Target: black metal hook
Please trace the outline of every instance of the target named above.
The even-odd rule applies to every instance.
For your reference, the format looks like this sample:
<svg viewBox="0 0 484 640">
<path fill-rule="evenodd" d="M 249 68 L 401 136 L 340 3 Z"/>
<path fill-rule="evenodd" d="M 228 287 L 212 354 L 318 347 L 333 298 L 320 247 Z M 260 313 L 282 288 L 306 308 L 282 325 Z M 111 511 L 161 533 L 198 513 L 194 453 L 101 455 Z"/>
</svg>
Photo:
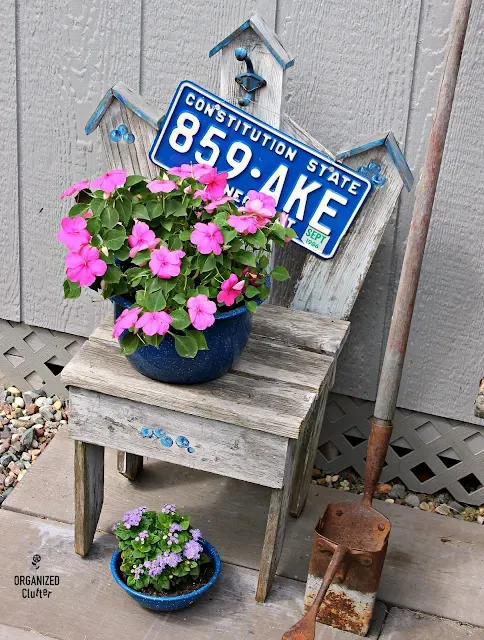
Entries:
<svg viewBox="0 0 484 640">
<path fill-rule="evenodd" d="M 254 71 L 253 63 L 248 55 L 248 51 L 243 47 L 239 47 L 235 49 L 235 55 L 238 60 L 246 63 L 247 68 L 246 72 L 236 75 L 235 80 L 246 92 L 245 96 L 239 99 L 239 105 L 245 107 L 249 105 L 251 101 L 253 93 L 267 84 L 265 79 Z"/>
</svg>

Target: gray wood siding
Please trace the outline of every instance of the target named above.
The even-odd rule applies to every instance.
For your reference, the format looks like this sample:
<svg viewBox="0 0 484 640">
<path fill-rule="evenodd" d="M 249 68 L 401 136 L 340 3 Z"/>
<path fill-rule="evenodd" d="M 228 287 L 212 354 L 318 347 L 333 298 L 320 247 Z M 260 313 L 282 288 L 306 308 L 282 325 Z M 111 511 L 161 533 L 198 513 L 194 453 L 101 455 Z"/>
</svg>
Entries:
<svg viewBox="0 0 484 640">
<path fill-rule="evenodd" d="M 422 164 L 440 75 L 453 0 L 396 0 L 384 3 L 373 0 L 248 0 L 175 3 L 167 0 L 80 0 L 33 0 L 28 3 L 6 0 L 0 18 L 0 59 L 3 75 L 0 164 L 4 169 L 4 190 L 0 210 L 4 246 L 0 276 L 3 297 L 0 317 L 87 337 L 108 308 L 90 289 L 77 301 L 63 301 L 62 291 L 64 249 L 54 239 L 60 220 L 69 207 L 58 200 L 60 193 L 70 183 L 104 168 L 98 136 L 84 136 L 84 125 L 104 91 L 120 79 L 164 110 L 180 80 L 188 78 L 217 91 L 221 57 L 207 58 L 209 49 L 257 10 L 276 30 L 297 61 L 287 74 L 285 111 L 323 144 L 336 151 L 368 135 L 392 129 L 417 179 Z M 482 331 L 483 286 L 480 270 L 482 252 L 480 170 L 483 164 L 482 47 L 484 0 L 474 2 L 437 197 L 399 402 L 400 406 L 484 425 L 472 415 L 472 403 L 484 365 L 483 350 L 478 348 Z M 351 315 L 351 335 L 340 358 L 335 389 L 342 393 L 373 400 L 413 204 L 413 194 L 403 193 Z"/>
</svg>

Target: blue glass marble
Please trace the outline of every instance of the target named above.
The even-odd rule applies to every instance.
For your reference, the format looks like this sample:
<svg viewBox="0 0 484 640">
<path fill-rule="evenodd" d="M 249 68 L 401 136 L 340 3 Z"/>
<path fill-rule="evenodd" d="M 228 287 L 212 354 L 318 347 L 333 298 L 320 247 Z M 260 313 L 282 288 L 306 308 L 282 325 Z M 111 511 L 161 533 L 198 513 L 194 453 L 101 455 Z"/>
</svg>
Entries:
<svg viewBox="0 0 484 640">
<path fill-rule="evenodd" d="M 187 449 L 187 452 L 191 454 L 192 453 L 194 453 L 195 449 L 192 447 L 190 445 Z"/>
<path fill-rule="evenodd" d="M 176 441 L 176 445 L 181 448 L 186 448 L 190 446 L 190 443 L 188 439 L 184 436 L 180 435 L 181 436 L 177 436 Z"/>
<path fill-rule="evenodd" d="M 121 135 L 118 130 L 111 130 L 109 134 L 110 137 L 112 141 L 117 142 L 121 139 Z"/>
<path fill-rule="evenodd" d="M 163 446 L 168 448 L 173 446 L 173 440 L 172 438 L 168 436 L 165 436 L 160 439 L 160 442 Z"/>
<path fill-rule="evenodd" d="M 160 428 L 157 428 L 153 430 L 154 435 L 158 438 L 162 438 L 165 434 L 164 430 Z"/>
<path fill-rule="evenodd" d="M 134 134 L 130 133 L 125 133 L 123 136 L 123 140 L 128 143 L 134 143 L 135 139 L 135 138 Z"/>
<path fill-rule="evenodd" d="M 153 434 L 153 430 L 145 426 L 143 426 L 140 431 L 142 437 L 144 437 L 151 438 Z"/>
<path fill-rule="evenodd" d="M 118 127 L 117 131 L 122 135 L 128 133 L 128 127 L 125 125 L 124 124 L 120 124 Z"/>
</svg>

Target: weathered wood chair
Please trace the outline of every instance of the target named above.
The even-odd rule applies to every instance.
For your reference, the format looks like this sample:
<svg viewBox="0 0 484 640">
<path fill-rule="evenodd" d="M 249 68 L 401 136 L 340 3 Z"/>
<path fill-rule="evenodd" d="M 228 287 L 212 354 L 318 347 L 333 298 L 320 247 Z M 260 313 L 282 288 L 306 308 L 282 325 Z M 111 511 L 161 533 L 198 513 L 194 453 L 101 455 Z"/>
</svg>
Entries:
<svg viewBox="0 0 484 640">
<path fill-rule="evenodd" d="M 103 501 L 104 446 L 118 449 L 118 469 L 133 481 L 142 468 L 144 456 L 269 486 L 272 490 L 256 598 L 264 602 L 273 580 L 282 548 L 288 511 L 299 517 L 306 500 L 327 397 L 334 378 L 336 362 L 350 329 L 347 319 L 403 185 L 410 186 L 412 176 L 391 132 L 335 156 L 355 168 L 377 163 L 381 187 L 374 189 L 361 214 L 366 224 L 356 224 L 344 240 L 335 258 L 325 262 L 293 244 L 276 258 L 293 272 L 292 280 L 275 287 L 270 304 L 263 305 L 255 315 L 253 331 L 247 348 L 228 375 L 200 386 L 175 386 L 152 381 L 138 374 L 120 354 L 118 344 L 111 337 L 112 319 L 105 320 L 62 372 L 65 385 L 69 385 L 70 405 L 69 435 L 75 439 L 76 520 L 75 525 L 75 551 L 81 555 L 89 553 Z M 148 162 L 147 153 L 163 114 L 120 82 L 107 93 L 86 127 L 88 134 L 98 127 L 110 168 L 123 168 L 134 174 L 156 175 L 159 170 Z M 292 61 L 273 32 L 256 15 L 211 52 L 222 50 L 221 96 L 234 103 L 238 97 L 232 80 L 237 70 L 234 48 L 243 45 L 271 83 L 271 91 L 248 109 L 274 126 L 281 125 L 277 114 L 282 101 L 283 73 Z M 142 437 L 141 427 L 160 427 L 174 439 L 181 435 L 190 441 L 190 453 L 186 446 L 162 447 L 156 438 Z M 327 154 L 333 155 L 286 116 L 282 118 L 282 129 Z M 124 122 L 136 138 L 133 144 L 113 142 L 108 133 Z M 303 310 L 283 308 L 291 304 Z"/>
</svg>

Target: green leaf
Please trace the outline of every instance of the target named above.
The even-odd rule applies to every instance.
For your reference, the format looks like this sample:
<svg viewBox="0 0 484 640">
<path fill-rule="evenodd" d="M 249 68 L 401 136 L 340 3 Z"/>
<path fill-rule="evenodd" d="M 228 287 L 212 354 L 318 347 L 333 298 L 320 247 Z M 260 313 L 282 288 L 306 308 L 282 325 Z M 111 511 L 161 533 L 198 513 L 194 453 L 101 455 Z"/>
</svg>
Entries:
<svg viewBox="0 0 484 640">
<path fill-rule="evenodd" d="M 285 237 L 288 238 L 297 238 L 298 236 L 296 232 L 293 228 L 286 228 L 285 231 Z"/>
<path fill-rule="evenodd" d="M 246 308 L 251 312 L 255 312 L 257 310 L 257 306 L 258 306 L 256 302 L 252 300 L 248 300 L 250 301 L 246 301 L 245 304 Z"/>
<path fill-rule="evenodd" d="M 210 271 L 214 269 L 216 265 L 215 257 L 214 254 L 209 254 L 205 260 L 201 268 L 200 269 L 200 273 L 204 273 Z"/>
<path fill-rule="evenodd" d="M 119 218 L 125 226 L 128 223 L 131 217 L 132 211 L 132 201 L 128 199 L 118 199 L 115 205 L 116 210 L 119 214 Z"/>
<path fill-rule="evenodd" d="M 275 280 L 279 281 L 283 281 L 289 278 L 290 276 L 286 268 L 282 266 L 276 266 L 270 273 L 271 277 Z"/>
<path fill-rule="evenodd" d="M 174 296 L 173 296 L 172 300 L 178 304 L 183 305 L 186 303 L 186 298 L 185 294 L 181 293 L 179 293 Z"/>
<path fill-rule="evenodd" d="M 161 223 L 162 227 L 168 231 L 171 231 L 173 227 L 173 220 L 162 220 Z"/>
<path fill-rule="evenodd" d="M 172 236 L 170 239 L 169 244 L 169 248 L 173 251 L 182 249 L 182 243 L 179 237 L 180 236 Z"/>
<path fill-rule="evenodd" d="M 87 229 L 91 236 L 95 235 L 100 232 L 101 224 L 99 218 L 94 217 L 90 217 L 92 218 L 87 219 Z"/>
<path fill-rule="evenodd" d="M 224 226 L 227 220 L 227 213 L 221 212 L 219 212 L 214 216 L 212 220 L 216 225 L 220 227 Z"/>
<path fill-rule="evenodd" d="M 102 212 L 100 218 L 102 224 L 105 228 L 112 229 L 116 226 L 119 221 L 119 215 L 116 209 L 110 207 L 106 207 Z"/>
<path fill-rule="evenodd" d="M 162 341 L 164 337 L 164 336 L 157 334 L 156 334 L 152 336 L 148 336 L 144 333 L 144 339 L 146 343 L 155 347 L 156 348 L 158 348 Z"/>
<path fill-rule="evenodd" d="M 260 285 L 258 291 L 258 295 L 261 301 L 264 301 L 268 297 L 270 293 L 270 289 L 266 286 L 264 285 Z"/>
<path fill-rule="evenodd" d="M 186 334 L 192 337 L 196 340 L 198 347 L 199 350 L 208 350 L 208 346 L 204 335 L 202 331 L 196 330 L 186 330 Z"/>
<path fill-rule="evenodd" d="M 286 236 L 286 229 L 281 225 L 277 223 L 274 223 L 271 230 L 276 236 L 283 240 Z"/>
<path fill-rule="evenodd" d="M 130 247 L 126 245 L 124 246 L 123 246 L 118 250 L 115 253 L 116 258 L 121 261 L 126 261 L 129 256 Z"/>
<path fill-rule="evenodd" d="M 147 204 L 147 208 L 150 218 L 150 220 L 152 220 L 159 217 L 163 215 L 163 208 L 161 202 L 157 201 L 155 202 L 150 202 Z"/>
<path fill-rule="evenodd" d="M 110 283 L 117 283 L 121 280 L 122 273 L 120 268 L 114 265 L 109 265 L 106 272 L 103 277 L 103 281 Z"/>
<path fill-rule="evenodd" d="M 238 263 L 254 267 L 257 267 L 255 255 L 251 252 L 243 250 L 236 252 L 234 257 Z"/>
<path fill-rule="evenodd" d="M 128 188 L 134 185 L 146 180 L 145 177 L 138 175 L 131 175 L 127 177 L 125 185 Z"/>
<path fill-rule="evenodd" d="M 116 251 L 122 247 L 126 239 L 126 232 L 124 228 L 113 229 L 108 231 L 103 237 L 104 245 L 109 249 Z"/>
<path fill-rule="evenodd" d="M 139 265 L 144 263 L 150 259 L 150 257 L 151 253 L 149 249 L 137 252 L 135 256 L 131 259 L 134 264 Z"/>
<path fill-rule="evenodd" d="M 66 279 L 63 284 L 64 292 L 64 297 L 67 299 L 73 299 L 78 298 L 81 294 L 81 289 L 79 283 L 75 283 L 70 281 L 71 280 Z"/>
<path fill-rule="evenodd" d="M 190 319 L 188 313 L 183 309 L 177 309 L 169 313 L 173 321 L 170 326 L 175 329 L 180 330 L 184 329 L 190 325 Z"/>
<path fill-rule="evenodd" d="M 82 215 L 88 210 L 90 206 L 89 203 L 79 203 L 71 207 L 68 213 L 69 217 L 73 218 L 74 217 Z"/>
<path fill-rule="evenodd" d="M 263 232 L 259 229 L 258 228 L 257 232 L 251 235 L 246 236 L 246 241 L 250 244 L 254 246 L 265 248 L 267 241 L 266 237 Z"/>
<path fill-rule="evenodd" d="M 251 285 L 249 285 L 244 293 L 244 295 L 248 298 L 252 298 L 258 295 L 259 293 L 259 289 Z"/>
<path fill-rule="evenodd" d="M 90 208 L 92 212 L 95 216 L 99 215 L 104 209 L 107 205 L 107 201 L 102 198 L 93 198 L 90 205 Z"/>
<path fill-rule="evenodd" d="M 261 255 L 263 256 L 260 256 L 258 261 L 261 269 L 265 269 L 269 264 L 269 260 L 266 255 Z"/>
<path fill-rule="evenodd" d="M 182 336 L 174 335 L 175 343 L 175 348 L 177 352 L 181 357 L 188 358 L 194 358 L 198 351 L 197 341 L 193 337 L 189 336 Z"/>
<path fill-rule="evenodd" d="M 129 355 L 135 352 L 138 347 L 143 346 L 137 334 L 132 333 L 128 331 L 122 337 L 120 342 L 121 348 L 121 355 Z"/>
<path fill-rule="evenodd" d="M 156 291 L 163 290 L 163 280 L 162 280 L 156 276 L 147 280 L 146 289 L 150 294 L 155 292 Z"/>
<path fill-rule="evenodd" d="M 166 306 L 166 300 L 162 290 L 160 290 L 150 294 L 150 301 L 149 303 L 151 308 L 148 310 L 153 311 L 162 311 Z"/>
<path fill-rule="evenodd" d="M 238 232 L 234 229 L 223 229 L 222 231 L 224 240 L 224 244 L 228 244 L 237 236 Z"/>
<path fill-rule="evenodd" d="M 146 207 L 144 204 L 137 204 L 133 206 L 132 211 L 132 217 L 137 219 L 144 220 L 151 220 L 150 216 Z"/>
<path fill-rule="evenodd" d="M 137 291 L 136 294 L 136 304 L 140 306 L 149 311 L 150 311 L 154 310 L 150 308 L 150 294 L 144 291 Z"/>
<path fill-rule="evenodd" d="M 179 233 L 179 236 L 180 240 L 184 241 L 189 240 L 190 237 L 192 233 L 192 230 L 188 229 L 189 230 L 185 230 Z"/>
</svg>

